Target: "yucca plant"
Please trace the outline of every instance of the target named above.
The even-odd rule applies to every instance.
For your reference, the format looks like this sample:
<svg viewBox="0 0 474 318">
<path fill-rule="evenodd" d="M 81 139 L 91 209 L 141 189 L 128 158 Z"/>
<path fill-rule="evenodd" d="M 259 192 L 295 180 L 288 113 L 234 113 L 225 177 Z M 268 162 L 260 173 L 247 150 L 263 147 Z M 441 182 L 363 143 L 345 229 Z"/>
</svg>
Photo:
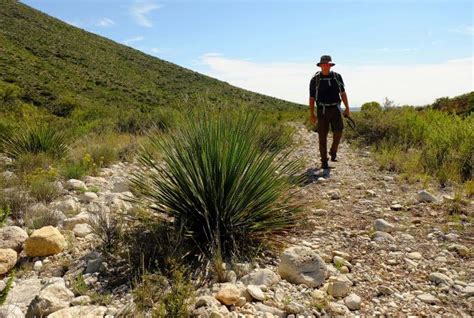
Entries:
<svg viewBox="0 0 474 318">
<path fill-rule="evenodd" d="M 64 134 L 53 129 L 48 126 L 38 126 L 36 127 L 32 127 L 28 129 L 20 131 L 10 137 L 4 138 L 0 141 L 3 146 L 3 150 L 7 156 L 17 159 L 24 154 L 33 154 L 46 153 L 54 158 L 62 158 L 67 154 L 68 148 L 66 143 L 66 139 Z"/>
<path fill-rule="evenodd" d="M 294 226 L 299 217 L 300 205 L 293 200 L 296 189 L 294 180 L 299 180 L 296 176 L 300 168 L 300 162 L 288 159 L 291 148 L 277 152 L 259 148 L 262 132 L 258 128 L 258 116 L 254 113 L 242 110 L 232 111 L 226 109 L 218 111 L 200 110 L 189 115 L 192 120 L 165 139 L 158 135 L 150 138 L 150 147 L 143 150 L 139 158 L 142 168 L 132 178 L 133 189 L 141 201 L 156 211 L 167 216 L 170 229 L 184 239 L 188 255 L 210 261 L 222 258 L 225 262 L 234 257 L 243 258 L 248 257 L 262 244 L 278 241 L 278 236 Z"/>
</svg>

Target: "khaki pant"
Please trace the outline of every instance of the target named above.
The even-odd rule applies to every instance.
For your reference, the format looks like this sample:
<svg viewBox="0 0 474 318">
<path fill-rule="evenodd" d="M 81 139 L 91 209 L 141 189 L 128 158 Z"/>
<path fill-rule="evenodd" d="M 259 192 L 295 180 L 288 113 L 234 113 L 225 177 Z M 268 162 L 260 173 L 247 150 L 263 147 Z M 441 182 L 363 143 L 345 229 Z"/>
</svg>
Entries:
<svg viewBox="0 0 474 318">
<path fill-rule="evenodd" d="M 337 152 L 339 143 L 341 139 L 344 126 L 341 113 L 338 106 L 333 106 L 325 107 L 323 114 L 323 107 L 317 106 L 317 120 L 318 118 L 317 130 L 319 138 L 319 146 L 321 161 L 323 164 L 328 162 L 327 143 L 327 138 L 330 126 L 333 133 L 333 139 L 332 144 L 330 150 L 330 154 L 336 154 Z"/>
</svg>

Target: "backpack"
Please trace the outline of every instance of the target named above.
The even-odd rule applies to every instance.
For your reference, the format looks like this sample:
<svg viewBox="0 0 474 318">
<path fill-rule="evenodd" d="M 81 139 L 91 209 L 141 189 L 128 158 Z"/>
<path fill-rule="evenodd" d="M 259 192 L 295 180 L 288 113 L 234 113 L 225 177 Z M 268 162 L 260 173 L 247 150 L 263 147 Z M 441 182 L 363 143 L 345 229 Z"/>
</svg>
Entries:
<svg viewBox="0 0 474 318">
<path fill-rule="evenodd" d="M 319 87 L 321 80 L 321 72 L 319 71 L 312 77 L 315 77 L 315 102 L 317 102 L 318 93 Z M 342 84 L 338 79 L 338 73 L 331 71 L 330 70 L 330 75 L 332 76 L 330 80 L 332 80 L 333 78 L 336 82 L 338 86 L 338 91 L 340 94 L 341 90 L 341 86 Z M 329 85 L 331 85 L 331 81 L 329 83 Z"/>
</svg>

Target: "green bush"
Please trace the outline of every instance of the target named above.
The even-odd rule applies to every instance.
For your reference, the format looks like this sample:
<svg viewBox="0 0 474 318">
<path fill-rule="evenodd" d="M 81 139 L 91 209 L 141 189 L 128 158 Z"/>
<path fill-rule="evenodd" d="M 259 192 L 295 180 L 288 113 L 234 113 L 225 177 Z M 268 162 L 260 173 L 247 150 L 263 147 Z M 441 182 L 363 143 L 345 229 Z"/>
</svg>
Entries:
<svg viewBox="0 0 474 318">
<path fill-rule="evenodd" d="M 353 115 L 357 123 L 357 132 L 348 131 L 347 136 L 361 140 L 367 144 L 372 144 L 382 155 L 378 156 L 387 162 L 392 162 L 388 165 L 394 170 L 410 173 L 416 171 L 434 176 L 443 184 L 449 181 L 462 182 L 473 179 L 474 169 L 474 114 L 462 117 L 454 114 L 449 114 L 438 110 L 428 109 L 417 110 L 411 107 L 402 107 L 383 110 L 372 108 Z"/>
<path fill-rule="evenodd" d="M 261 125 L 259 136 L 259 145 L 262 151 L 267 150 L 274 152 L 277 151 L 281 151 L 290 145 L 292 141 L 292 136 L 295 129 L 280 123 L 276 123 L 272 124 L 265 123 Z"/>
<path fill-rule="evenodd" d="M 67 154 L 68 150 L 64 134 L 51 128 L 48 126 L 37 126 L 25 130 L 21 130 L 16 134 L 8 138 L 2 140 L 4 152 L 10 157 L 17 159 L 18 158 L 25 154 L 34 154 L 45 153 L 55 158 L 62 158 Z"/>
<path fill-rule="evenodd" d="M 144 312 L 151 311 L 153 317 L 188 317 L 188 309 L 193 300 L 194 288 L 192 284 L 187 278 L 187 276 L 182 268 L 174 268 L 172 275 L 169 279 L 162 275 L 155 273 L 146 273 L 141 278 L 141 283 L 137 285 L 133 291 L 134 301 L 139 311 Z"/>
<path fill-rule="evenodd" d="M 26 176 L 26 180 L 30 194 L 34 198 L 38 201 L 48 203 L 52 201 L 59 196 L 59 190 L 57 186 L 54 182 L 57 180 L 58 174 L 56 170 L 50 167 L 49 169 L 38 169 L 32 173 Z"/>
<path fill-rule="evenodd" d="M 377 102 L 373 101 L 373 102 L 364 103 L 361 107 L 361 112 L 369 112 L 378 111 L 382 111 L 382 106 Z"/>
<path fill-rule="evenodd" d="M 16 85 L 0 81 L 0 101 L 1 101 L 6 104 L 10 103 L 16 100 L 20 97 L 22 92 L 20 87 L 16 86 Z"/>
<path fill-rule="evenodd" d="M 188 249 L 185 254 L 193 257 L 204 256 L 207 261 L 211 261 L 221 254 L 224 260 L 234 257 L 248 257 L 262 243 L 267 243 L 293 227 L 298 219 L 299 205 L 292 201 L 294 188 L 289 179 L 295 175 L 300 167 L 299 162 L 288 160 L 288 154 L 292 151 L 278 152 L 260 151 L 257 118 L 254 112 L 224 110 L 216 113 L 200 110 L 191 115 L 193 119 L 167 138 L 151 137 L 151 149 L 143 151 L 138 159 L 144 168 L 135 174 L 132 180 L 135 193 L 149 207 L 174 219 L 168 223 L 169 231 L 179 235 Z M 167 168 L 161 168 L 160 160 Z M 156 153 L 163 155 L 157 158 Z"/>
</svg>

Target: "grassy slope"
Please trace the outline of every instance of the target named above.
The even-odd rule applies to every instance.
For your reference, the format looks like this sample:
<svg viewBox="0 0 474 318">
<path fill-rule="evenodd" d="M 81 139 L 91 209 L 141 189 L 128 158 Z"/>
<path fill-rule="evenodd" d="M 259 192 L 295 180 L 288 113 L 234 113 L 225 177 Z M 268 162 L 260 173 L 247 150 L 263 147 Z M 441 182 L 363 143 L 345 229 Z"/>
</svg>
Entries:
<svg viewBox="0 0 474 318">
<path fill-rule="evenodd" d="M 223 82 L 148 55 L 128 47 L 72 26 L 15 1 L 7 0 L 0 0 L 0 43 L 1 47 L 0 62 L 0 81 L 13 83 L 23 89 L 22 100 L 55 113 L 59 105 L 67 103 L 84 108 L 98 106 L 125 109 L 138 109 L 146 111 L 154 107 L 179 105 L 180 101 L 198 94 L 203 94 L 212 101 L 237 102 L 245 102 L 281 110 L 292 110 L 298 105 L 240 89 Z"/>
</svg>

